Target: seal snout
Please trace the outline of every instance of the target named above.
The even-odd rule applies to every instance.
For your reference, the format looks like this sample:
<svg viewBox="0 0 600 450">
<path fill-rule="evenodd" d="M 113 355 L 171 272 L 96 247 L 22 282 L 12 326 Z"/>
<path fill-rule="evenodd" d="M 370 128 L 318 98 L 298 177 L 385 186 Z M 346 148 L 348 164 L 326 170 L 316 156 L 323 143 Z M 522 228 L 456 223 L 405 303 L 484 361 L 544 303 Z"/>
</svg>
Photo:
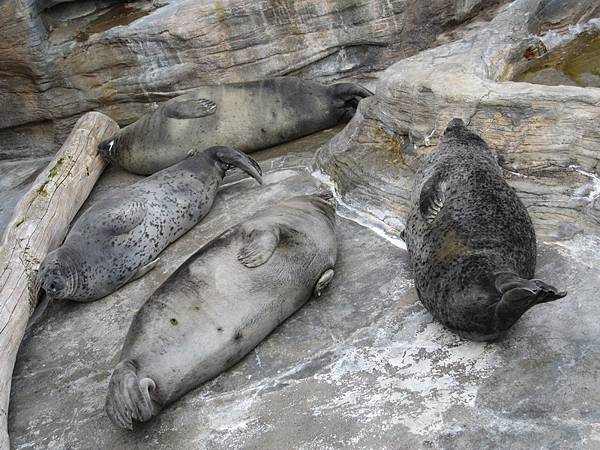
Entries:
<svg viewBox="0 0 600 450">
<path fill-rule="evenodd" d="M 40 286 L 51 298 L 68 298 L 75 293 L 77 286 L 77 271 L 69 258 L 63 252 L 59 252 L 49 254 L 40 266 L 39 274 L 40 278 Z"/>
<path fill-rule="evenodd" d="M 65 274 L 63 274 L 59 266 L 55 264 L 55 266 L 48 270 L 41 271 L 41 286 L 48 295 L 55 298 L 62 298 L 66 293 L 66 288 L 67 286 Z"/>
<path fill-rule="evenodd" d="M 59 278 L 55 276 L 53 276 L 46 284 L 45 282 L 44 288 L 49 294 L 54 295 L 63 290 L 65 286 L 65 283 Z"/>
</svg>

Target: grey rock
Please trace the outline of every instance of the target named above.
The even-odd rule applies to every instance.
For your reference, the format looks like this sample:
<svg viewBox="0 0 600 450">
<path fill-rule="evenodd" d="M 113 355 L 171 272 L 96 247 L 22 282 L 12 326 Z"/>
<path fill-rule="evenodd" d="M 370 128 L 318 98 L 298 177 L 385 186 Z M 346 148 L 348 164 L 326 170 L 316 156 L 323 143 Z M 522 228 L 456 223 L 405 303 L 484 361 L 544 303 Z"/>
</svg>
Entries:
<svg viewBox="0 0 600 450">
<path fill-rule="evenodd" d="M 304 448 L 420 448 L 479 450 L 483 448 L 555 448 L 594 449 L 600 444 L 595 426 L 599 422 L 597 379 L 600 357 L 597 333 L 600 238 L 588 235 L 556 243 L 540 242 L 537 275 L 545 279 L 557 279 L 572 295 L 523 316 L 504 340 L 492 345 L 465 341 L 438 325 L 417 301 L 405 251 L 381 237 L 381 233 L 340 217 L 338 228 L 339 257 L 334 280 L 321 297 L 310 302 L 275 331 L 236 366 L 183 398 L 155 419 L 130 433 L 114 428 L 102 410 L 109 379 L 131 319 L 144 300 L 195 249 L 258 208 L 278 199 L 315 190 L 317 182 L 310 174 L 312 151 L 336 130 L 295 142 L 292 153 L 281 147 L 264 154 L 265 187 L 234 174 L 223 188 L 207 218 L 166 250 L 157 269 L 102 300 L 84 305 L 56 302 L 21 347 L 13 379 L 9 428 L 14 448 L 139 449 Z M 138 178 L 110 168 L 92 195 L 95 199 Z M 348 216 L 350 210 L 341 206 L 339 212 Z"/>
<path fill-rule="evenodd" d="M 516 190 L 528 209 L 540 236 L 562 238 L 581 232 L 598 230 L 598 176 L 600 136 L 600 90 L 573 86 L 547 86 L 508 81 L 527 65 L 532 54 L 545 48 L 542 38 L 529 36 L 529 27 L 534 13 L 540 4 L 539 0 L 518 0 L 505 8 L 484 28 L 458 41 L 425 51 L 396 63 L 384 71 L 376 87 L 376 95 L 360 103 L 357 114 L 344 130 L 319 151 L 316 164 L 331 180 L 346 203 L 380 221 L 395 220 L 401 232 L 408 208 L 409 191 L 414 173 L 421 160 L 437 143 L 447 123 L 454 117 L 461 118 L 491 146 L 504 170 L 507 180 Z M 570 34 L 586 28 L 582 25 L 571 29 Z M 586 29 L 596 29 L 595 21 L 591 21 Z"/>
<path fill-rule="evenodd" d="M 2 174 L 0 178 L 0 237 L 1 237 L 12 216 L 14 208 L 23 195 L 25 194 L 43 168 L 50 162 L 50 157 L 39 158 L 5 161 L 0 161 L 0 173 Z"/>
</svg>

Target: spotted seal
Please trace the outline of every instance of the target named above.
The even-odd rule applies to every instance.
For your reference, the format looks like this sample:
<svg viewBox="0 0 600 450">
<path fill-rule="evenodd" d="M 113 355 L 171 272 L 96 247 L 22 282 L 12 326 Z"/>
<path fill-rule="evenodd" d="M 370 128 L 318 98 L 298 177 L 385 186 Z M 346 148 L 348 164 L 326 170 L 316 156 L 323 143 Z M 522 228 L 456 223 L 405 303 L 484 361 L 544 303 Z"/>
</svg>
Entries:
<svg viewBox="0 0 600 450">
<path fill-rule="evenodd" d="M 565 293 L 537 279 L 533 279 L 536 263 L 536 237 L 528 212 L 514 191 L 504 180 L 500 166 L 484 141 L 466 128 L 462 120 L 454 119 L 449 124 L 438 147 L 423 162 L 416 175 L 411 200 L 411 207 L 404 235 L 414 273 L 416 289 L 420 300 L 436 319 L 461 335 L 476 340 L 493 340 L 503 335 L 525 311 L 537 304 L 551 301 L 564 297 Z"/>
<path fill-rule="evenodd" d="M 130 172 L 142 174 L 150 174 L 178 162 L 193 148 L 205 148 L 215 145 L 230 145 L 249 153 L 298 138 L 349 120 L 355 111 L 359 100 L 372 94 L 366 89 L 351 83 L 341 83 L 327 86 L 293 77 L 281 77 L 261 81 L 203 86 L 162 103 L 159 108 L 120 130 L 117 134 L 99 145 L 100 152 L 108 159 Z"/>
<path fill-rule="evenodd" d="M 147 301 L 137 313 L 127 334 L 119 362 L 110 379 L 105 409 L 111 421 L 119 427 L 131 430 L 135 421 L 146 422 L 163 408 L 233 365 L 263 340 L 271 331 L 308 301 L 313 294 L 318 296 L 333 278 L 337 251 L 335 232 L 335 211 L 332 205 L 318 195 L 295 197 L 279 204 L 226 231 L 190 257 Z"/>
<path fill-rule="evenodd" d="M 39 268 L 39 285 L 48 297 L 74 300 L 84 302 L 98 299 L 111 293 L 129 281 L 143 275 L 155 266 L 160 252 L 199 222 L 210 210 L 226 170 L 232 167 L 239 167 L 262 184 L 261 169 L 253 159 L 236 149 L 220 146 L 201 151 L 193 152 L 183 161 L 129 186 L 92 205 L 75 223 L 61 246 L 47 255 Z"/>
</svg>

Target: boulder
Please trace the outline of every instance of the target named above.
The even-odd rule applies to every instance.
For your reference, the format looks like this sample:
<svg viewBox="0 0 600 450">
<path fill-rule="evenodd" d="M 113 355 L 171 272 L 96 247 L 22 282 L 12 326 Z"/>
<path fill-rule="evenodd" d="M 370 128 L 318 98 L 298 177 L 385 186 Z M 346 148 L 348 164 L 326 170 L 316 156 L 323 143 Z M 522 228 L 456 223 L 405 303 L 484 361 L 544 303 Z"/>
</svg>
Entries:
<svg viewBox="0 0 600 450">
<path fill-rule="evenodd" d="M 508 181 L 516 190 L 528 208 L 539 236 L 558 239 L 568 238 L 579 232 L 598 231 L 600 212 L 598 165 L 600 161 L 600 89 L 575 86 L 550 86 L 510 81 L 537 59 L 544 58 L 556 35 L 535 36 L 530 34 L 531 20 L 540 20 L 540 0 L 518 0 L 505 8 L 484 28 L 457 41 L 428 50 L 398 62 L 384 71 L 376 87 L 376 95 L 361 102 L 357 114 L 341 133 L 323 147 L 317 155 L 316 165 L 335 186 L 342 201 L 368 215 L 390 233 L 400 234 L 408 208 L 413 175 L 422 157 L 434 148 L 451 118 L 460 117 L 473 130 L 481 135 L 496 153 Z M 597 19 L 565 29 L 564 34 L 600 33 Z M 575 19 L 589 11 L 581 9 Z"/>
</svg>

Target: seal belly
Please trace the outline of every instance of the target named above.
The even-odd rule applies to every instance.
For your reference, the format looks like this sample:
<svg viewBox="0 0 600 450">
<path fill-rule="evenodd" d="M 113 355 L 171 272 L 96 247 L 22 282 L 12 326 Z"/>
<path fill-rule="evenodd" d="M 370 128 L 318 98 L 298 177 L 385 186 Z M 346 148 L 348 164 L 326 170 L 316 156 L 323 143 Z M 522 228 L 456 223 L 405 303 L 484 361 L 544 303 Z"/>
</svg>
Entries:
<svg viewBox="0 0 600 450">
<path fill-rule="evenodd" d="M 296 248 L 294 253 L 303 255 L 290 265 L 288 256 L 277 251 L 270 260 L 260 267 L 249 269 L 237 262 L 239 243 L 235 235 L 221 240 L 204 253 L 186 262 L 148 301 L 137 314 L 125 343 L 121 358 L 139 361 L 140 376 L 153 379 L 157 384 L 156 397 L 162 405 L 169 404 L 190 390 L 217 375 L 237 362 L 257 345 L 275 328 L 308 300 L 323 268 L 314 263 L 324 258 L 318 256 L 316 247 L 309 253 L 306 248 Z M 306 275 L 300 278 L 294 275 L 303 268 L 308 268 Z"/>
<path fill-rule="evenodd" d="M 115 424 L 131 430 L 133 420 L 148 421 L 148 403 L 150 396 L 154 406 L 152 416 L 162 408 L 236 363 L 264 339 L 271 331 L 308 301 L 313 294 L 318 295 L 331 281 L 337 254 L 334 207 L 318 196 L 307 196 L 295 198 L 257 214 L 243 223 L 227 231 L 191 256 L 148 300 L 137 313 L 130 327 L 121 355 L 121 361 L 111 377 L 106 405 L 107 414 Z"/>
</svg>

